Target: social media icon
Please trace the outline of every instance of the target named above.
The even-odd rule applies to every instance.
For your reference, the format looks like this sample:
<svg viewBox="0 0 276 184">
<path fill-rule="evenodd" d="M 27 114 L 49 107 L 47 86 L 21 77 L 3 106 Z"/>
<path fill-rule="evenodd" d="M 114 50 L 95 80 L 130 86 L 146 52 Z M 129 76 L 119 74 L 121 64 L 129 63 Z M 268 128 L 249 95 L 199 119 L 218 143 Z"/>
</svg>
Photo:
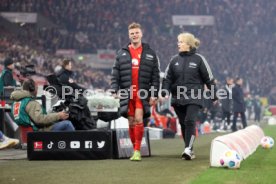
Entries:
<svg viewBox="0 0 276 184">
<path fill-rule="evenodd" d="M 80 147 L 80 142 L 78 141 L 71 141 L 70 144 L 70 148 L 75 149 L 81 148 Z"/>
<path fill-rule="evenodd" d="M 51 141 L 50 142 L 47 146 L 48 149 L 52 149 L 54 143 Z"/>
<path fill-rule="evenodd" d="M 98 142 L 97 140 L 97 145 L 99 149 L 103 148 L 105 144 L 105 141 Z"/>
<path fill-rule="evenodd" d="M 92 148 L 92 141 L 85 141 L 85 148 L 87 149 Z"/>
<path fill-rule="evenodd" d="M 59 141 L 58 144 L 58 148 L 61 149 L 65 149 L 66 147 L 66 142 L 64 141 Z"/>
</svg>

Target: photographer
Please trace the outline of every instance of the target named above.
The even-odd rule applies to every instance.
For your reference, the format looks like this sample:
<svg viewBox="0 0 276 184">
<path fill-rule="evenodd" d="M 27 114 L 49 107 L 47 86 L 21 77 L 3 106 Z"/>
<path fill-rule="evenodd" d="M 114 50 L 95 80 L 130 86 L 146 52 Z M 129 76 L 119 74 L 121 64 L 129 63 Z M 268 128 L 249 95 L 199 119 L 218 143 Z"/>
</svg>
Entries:
<svg viewBox="0 0 276 184">
<path fill-rule="evenodd" d="M 69 113 L 62 112 L 46 114 L 43 110 L 42 106 L 34 99 L 37 94 L 37 87 L 33 79 L 28 79 L 24 81 L 22 86 L 23 90 L 14 91 L 11 95 L 11 99 L 15 101 L 12 106 L 12 114 L 16 123 L 19 125 L 27 126 L 31 126 L 34 131 L 42 130 L 45 131 L 74 131 L 75 129 L 70 120 L 65 120 L 69 118 Z"/>
</svg>

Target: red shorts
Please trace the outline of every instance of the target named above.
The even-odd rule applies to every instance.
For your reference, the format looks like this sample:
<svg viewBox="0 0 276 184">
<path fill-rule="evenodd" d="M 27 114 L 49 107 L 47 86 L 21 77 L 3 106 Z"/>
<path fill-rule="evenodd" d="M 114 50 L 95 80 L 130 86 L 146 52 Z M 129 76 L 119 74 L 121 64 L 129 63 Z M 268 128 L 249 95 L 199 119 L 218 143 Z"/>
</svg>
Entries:
<svg viewBox="0 0 276 184">
<path fill-rule="evenodd" d="M 143 109 L 143 105 L 141 100 L 140 100 L 138 96 L 136 97 L 132 97 L 134 98 L 129 100 L 128 109 L 128 116 L 130 116 L 134 117 L 135 115 L 135 110 L 138 109 Z"/>
</svg>

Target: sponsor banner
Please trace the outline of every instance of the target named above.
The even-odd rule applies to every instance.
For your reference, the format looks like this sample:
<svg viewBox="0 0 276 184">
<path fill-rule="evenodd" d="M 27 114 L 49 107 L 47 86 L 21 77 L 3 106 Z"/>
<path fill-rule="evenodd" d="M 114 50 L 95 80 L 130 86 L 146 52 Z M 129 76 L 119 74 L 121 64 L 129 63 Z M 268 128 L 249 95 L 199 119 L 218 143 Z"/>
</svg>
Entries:
<svg viewBox="0 0 276 184">
<path fill-rule="evenodd" d="M 271 105 L 269 108 L 270 112 L 272 112 L 272 115 L 276 115 L 276 105 Z"/>
<path fill-rule="evenodd" d="M 97 54 L 99 61 L 106 62 L 111 62 L 113 63 L 116 57 L 116 52 L 115 50 L 103 49 L 98 49 L 97 52 Z"/>
<path fill-rule="evenodd" d="M 9 21 L 15 23 L 36 23 L 37 21 L 37 13 L 31 13 L 15 12 L 4 12 L 0 13 L 0 15 Z"/>
<path fill-rule="evenodd" d="M 131 141 L 129 135 L 128 129 L 124 128 L 114 129 L 115 133 L 113 138 L 114 146 L 114 158 L 128 158 L 132 156 L 133 152 L 133 146 Z M 142 139 L 141 148 L 141 155 L 144 156 L 150 156 L 151 153 L 150 150 L 149 136 L 148 129 L 144 129 L 144 134 Z"/>
<path fill-rule="evenodd" d="M 90 66 L 94 69 L 111 69 L 115 60 L 115 56 L 114 59 L 112 59 L 110 58 L 113 58 L 113 55 L 99 54 L 75 54 L 70 56 L 71 57 L 78 63 L 85 63 L 85 64 Z"/>
<path fill-rule="evenodd" d="M 111 131 L 101 131 L 93 130 L 91 131 L 63 132 L 33 132 L 28 134 L 28 153 L 27 155 L 29 160 L 64 160 L 87 159 L 105 159 L 112 158 Z"/>
<path fill-rule="evenodd" d="M 58 55 L 65 55 L 66 56 L 71 55 L 75 55 L 76 54 L 76 50 L 74 49 L 57 49 L 55 54 Z"/>
<path fill-rule="evenodd" d="M 214 16 L 210 16 L 200 15 L 196 16 L 188 15 L 173 15 L 172 18 L 173 24 L 179 26 L 185 25 L 186 26 L 211 26 L 215 24 L 215 21 Z"/>
</svg>

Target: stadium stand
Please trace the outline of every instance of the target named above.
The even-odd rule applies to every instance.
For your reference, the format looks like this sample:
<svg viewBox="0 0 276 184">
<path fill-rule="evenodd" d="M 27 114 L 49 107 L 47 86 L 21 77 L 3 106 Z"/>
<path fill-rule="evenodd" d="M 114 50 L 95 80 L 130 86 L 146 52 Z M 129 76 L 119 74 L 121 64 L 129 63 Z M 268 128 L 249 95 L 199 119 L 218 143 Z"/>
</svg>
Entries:
<svg viewBox="0 0 276 184">
<path fill-rule="evenodd" d="M 37 49 L 43 50 L 36 57 L 37 62 L 44 63 L 37 71 L 52 71 L 59 59 L 52 55 L 56 49 L 77 49 L 80 53 L 94 52 L 98 49 L 117 49 L 127 42 L 126 33 L 128 24 L 133 21 L 141 22 L 146 33 L 144 40 L 150 43 L 160 57 L 161 68 L 163 72 L 172 55 L 177 54 L 176 41 L 176 35 L 182 31 L 191 31 L 201 39 L 202 43 L 201 53 L 208 59 L 216 77 L 221 81 L 227 76 L 242 76 L 250 88 L 251 93 L 262 95 L 267 95 L 274 86 L 275 56 L 273 49 L 276 41 L 275 36 L 275 29 L 276 23 L 273 18 L 276 7 L 276 2 L 266 3 L 265 1 L 253 0 L 242 2 L 237 0 L 220 2 L 208 0 L 198 1 L 185 0 L 161 1 L 146 1 L 142 0 L 135 3 L 126 3 L 122 0 L 115 0 L 111 2 L 106 0 L 88 0 L 76 1 L 70 0 L 52 1 L 18 0 L 20 1 L 4 0 L 0 4 L 0 11 L 21 12 L 37 12 L 49 18 L 58 27 L 52 28 L 35 28 L 35 25 L 26 25 L 22 27 L 27 31 L 16 36 L 12 35 L 9 40 L 1 33 L 1 48 L 6 39 L 10 43 L 5 50 L 5 55 L 9 55 L 16 42 L 20 41 L 23 48 L 29 47 L 29 52 L 38 53 Z M 215 26 L 187 27 L 173 26 L 171 16 L 176 14 L 191 15 L 215 15 Z M 80 65 L 78 73 L 83 72 L 85 76 L 77 75 L 79 82 L 87 86 L 91 85 L 103 88 L 108 86 L 108 81 L 107 73 L 97 72 Z M 80 32 L 83 39 L 76 39 Z M 15 55 L 21 55 L 15 51 Z"/>
</svg>

